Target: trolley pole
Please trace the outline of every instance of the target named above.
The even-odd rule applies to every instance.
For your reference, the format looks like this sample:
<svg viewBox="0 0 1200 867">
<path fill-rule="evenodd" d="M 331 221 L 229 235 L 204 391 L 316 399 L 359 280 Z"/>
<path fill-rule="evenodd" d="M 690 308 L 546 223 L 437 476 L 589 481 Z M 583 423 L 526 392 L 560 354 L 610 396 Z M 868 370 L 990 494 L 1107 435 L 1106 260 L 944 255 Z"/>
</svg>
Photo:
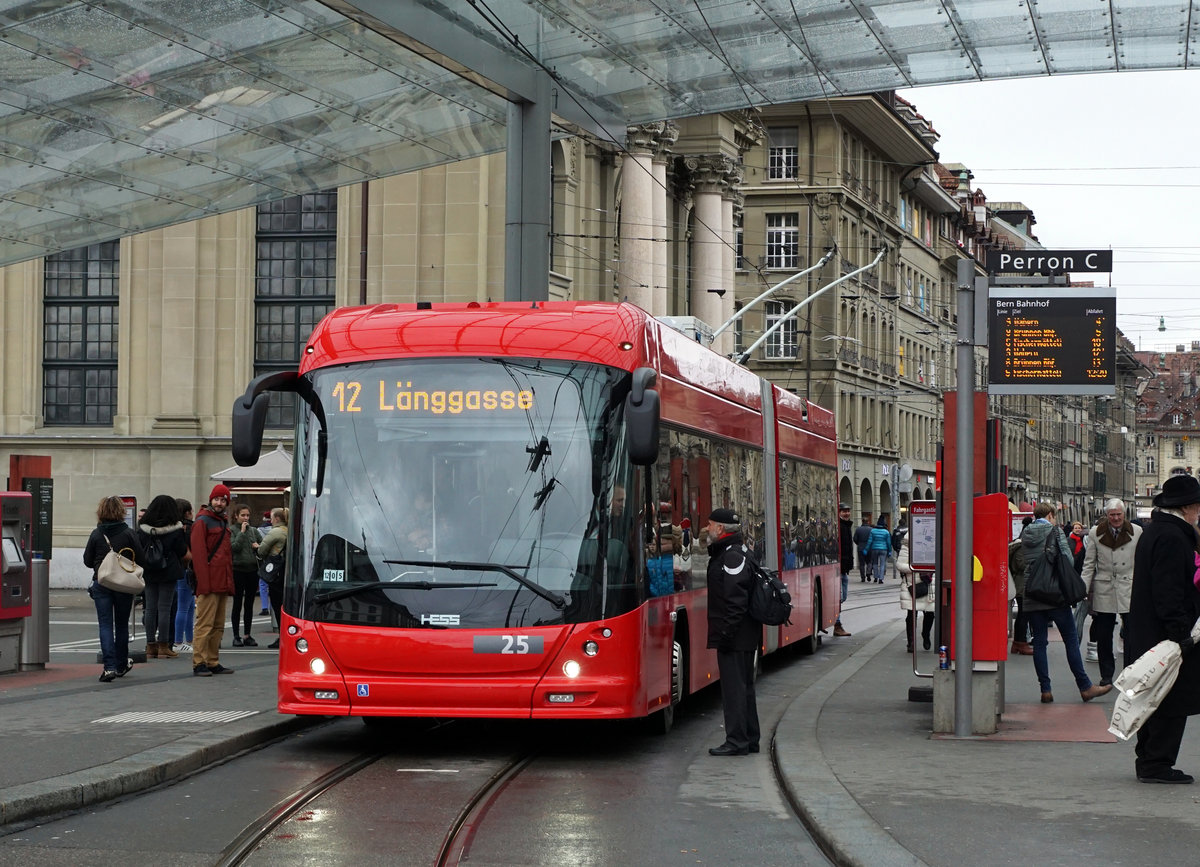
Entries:
<svg viewBox="0 0 1200 867">
<path fill-rule="evenodd" d="M 955 630 L 954 648 L 956 664 L 955 677 L 954 732 L 956 737 L 972 736 L 973 615 L 973 522 L 974 394 L 974 333 L 975 261 L 962 258 L 957 264 L 957 328 L 956 491 L 955 557 L 953 578 Z"/>
</svg>

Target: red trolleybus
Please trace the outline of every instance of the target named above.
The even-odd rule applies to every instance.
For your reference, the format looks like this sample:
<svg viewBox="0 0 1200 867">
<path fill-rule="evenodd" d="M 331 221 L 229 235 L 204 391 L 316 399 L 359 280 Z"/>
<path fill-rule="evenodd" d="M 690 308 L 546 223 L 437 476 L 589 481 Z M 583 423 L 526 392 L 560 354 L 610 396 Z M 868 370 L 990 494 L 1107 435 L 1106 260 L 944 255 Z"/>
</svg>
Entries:
<svg viewBox="0 0 1200 867">
<path fill-rule="evenodd" d="M 682 696 L 717 680 L 715 652 L 706 649 L 706 521 L 711 509 L 727 505 L 742 513 L 747 540 L 764 564 L 781 570 L 796 603 L 791 625 L 764 629 L 764 653 L 796 642 L 811 652 L 839 613 L 833 415 L 782 390 L 627 304 L 540 302 L 388 305 L 334 310 L 312 332 L 299 371 L 260 375 L 234 404 L 233 452 L 240 465 L 256 462 L 272 391 L 299 395 L 278 684 L 280 711 L 288 714 L 524 718 L 651 718 L 666 729 Z"/>
</svg>

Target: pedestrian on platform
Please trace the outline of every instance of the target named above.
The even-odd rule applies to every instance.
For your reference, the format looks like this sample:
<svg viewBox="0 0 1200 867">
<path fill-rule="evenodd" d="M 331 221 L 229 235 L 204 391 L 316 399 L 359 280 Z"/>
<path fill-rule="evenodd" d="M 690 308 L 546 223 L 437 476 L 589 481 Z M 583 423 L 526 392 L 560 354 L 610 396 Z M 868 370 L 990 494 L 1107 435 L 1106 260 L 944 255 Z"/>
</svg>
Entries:
<svg viewBox="0 0 1200 867">
<path fill-rule="evenodd" d="M 934 621 L 935 595 L 932 588 L 932 573 L 918 572 L 911 567 L 911 534 L 905 534 L 895 563 L 901 577 L 900 600 L 900 607 L 906 611 L 906 624 L 907 652 L 911 654 L 913 650 L 916 613 L 921 611 L 922 617 L 921 633 L 923 650 L 931 650 L 931 633 Z"/>
<path fill-rule="evenodd" d="M 1106 517 L 1089 531 L 1081 577 L 1089 588 L 1088 603 L 1092 619 L 1090 648 L 1094 644 L 1099 665 L 1100 685 L 1111 684 L 1115 671 L 1115 656 L 1113 648 L 1113 634 L 1117 616 L 1121 617 L 1123 635 L 1129 609 L 1132 587 L 1135 550 L 1142 533 L 1142 529 L 1126 520 L 1124 501 L 1114 497 L 1105 504 Z"/>
<path fill-rule="evenodd" d="M 260 562 L 266 563 L 272 557 L 285 558 L 288 529 L 288 508 L 277 507 L 271 510 L 271 529 L 264 537 L 257 550 Z M 274 576 L 268 583 L 270 604 L 277 628 L 281 628 L 281 607 L 284 579 L 284 565 L 282 561 L 270 574 Z M 278 649 L 280 642 L 277 637 L 268 647 L 272 649 Z"/>
<path fill-rule="evenodd" d="M 1162 640 L 1176 641 L 1185 650 L 1175 684 L 1137 733 L 1135 772 L 1139 781 L 1147 783 L 1193 783 L 1194 777 L 1175 768 L 1188 716 L 1200 713 L 1200 655 L 1192 650 L 1191 630 L 1200 616 L 1200 594 L 1195 583 L 1200 554 L 1200 540 L 1196 527 L 1200 514 L 1200 481 L 1191 475 L 1168 477 L 1152 504 L 1157 508 L 1152 521 L 1146 525 L 1135 549 L 1133 577 L 1125 645 L 1125 662 L 1127 666 Z"/>
<path fill-rule="evenodd" d="M 1064 645 L 1067 659 L 1083 701 L 1089 701 L 1110 691 L 1111 685 L 1101 686 L 1093 685 L 1083 663 L 1071 607 L 1065 604 L 1056 607 L 1026 596 L 1024 606 L 1033 634 L 1033 660 L 1041 691 L 1041 703 L 1049 703 L 1054 701 L 1049 674 L 1047 652 L 1049 623 L 1053 623 L 1059 631 Z M 1044 553 L 1047 543 L 1058 546 L 1058 555 L 1070 561 L 1072 555 L 1067 539 L 1054 524 L 1055 509 L 1045 502 L 1035 506 L 1033 522 L 1021 533 L 1026 572 L 1026 588 L 1037 571 L 1053 568 Z"/>
<path fill-rule="evenodd" d="M 258 644 L 252 636 L 252 619 L 256 605 L 259 578 L 257 550 L 262 539 L 257 528 L 250 525 L 251 511 L 249 505 L 239 505 L 234 512 L 234 520 L 231 526 L 231 546 L 233 561 L 234 592 L 232 605 L 231 622 L 233 634 L 232 647 L 254 647 Z M 239 630 L 239 620 L 243 628 Z"/>
<path fill-rule="evenodd" d="M 871 567 L 875 583 L 883 583 L 886 575 L 888 559 L 893 555 L 892 537 L 887 522 L 887 515 L 880 515 L 876 526 L 871 529 L 868 539 L 867 549 L 872 563 Z"/>
<path fill-rule="evenodd" d="M 845 503 L 840 503 L 838 509 L 840 572 L 840 602 L 844 605 L 848 595 L 848 589 L 850 574 L 854 566 L 854 556 L 855 548 L 852 537 L 853 529 L 850 506 Z M 833 636 L 842 637 L 847 637 L 851 635 L 842 625 L 839 606 L 839 613 L 834 625 Z"/>
<path fill-rule="evenodd" d="M 176 498 L 176 503 L 185 539 L 189 547 L 181 562 L 182 566 L 182 576 L 176 583 L 176 590 L 174 624 L 174 650 L 178 653 L 192 654 L 192 649 L 195 610 L 194 585 L 194 573 L 191 567 L 190 540 L 191 530 L 194 519 L 193 505 L 186 498 Z"/>
<path fill-rule="evenodd" d="M 126 674 L 132 669 L 132 661 L 128 655 L 129 621 L 134 598 L 132 594 L 113 591 L 99 584 L 97 569 L 110 550 L 130 549 L 136 563 L 143 559 L 142 550 L 134 532 L 126 523 L 124 502 L 117 496 L 108 496 L 99 501 L 97 512 L 98 524 L 89 537 L 83 553 L 83 564 L 94 571 L 88 592 L 96 607 L 103 668 L 98 681 L 108 683 Z"/>
<path fill-rule="evenodd" d="M 144 620 L 147 658 L 175 658 L 179 654 L 172 648 L 174 625 L 170 612 L 179 579 L 183 577 L 182 559 L 187 555 L 188 547 L 175 498 L 163 494 L 155 497 L 144 512 L 137 533 L 138 540 L 146 554 L 144 562 L 145 598 Z"/>
<path fill-rule="evenodd" d="M 190 548 L 196 583 L 196 607 L 192 661 L 194 675 L 205 677 L 215 674 L 232 673 L 232 669 L 222 666 L 219 661 L 219 651 L 224 629 L 226 602 L 234 591 L 230 534 L 226 514 L 230 498 L 230 491 L 224 484 L 217 484 L 211 491 L 208 504 L 202 507 L 192 527 Z"/>
<path fill-rule="evenodd" d="M 1008 567 L 1016 594 L 1015 598 L 1017 611 L 1012 627 L 1012 644 L 1009 653 L 1020 655 L 1033 655 L 1033 649 L 1029 639 L 1028 617 L 1024 607 L 1024 590 L 1026 569 L 1025 558 L 1021 535 L 1008 544 Z M 1022 521 L 1022 533 L 1032 522 L 1032 516 L 1026 516 Z"/>
<path fill-rule="evenodd" d="M 747 561 L 750 555 L 743 542 L 740 517 L 733 509 L 719 508 L 711 513 L 707 526 L 710 558 L 707 569 L 708 605 L 708 648 L 716 650 L 721 689 L 726 740 L 708 751 L 714 756 L 738 756 L 759 752 L 760 729 L 757 712 L 754 679 L 754 659 L 762 637 L 761 625 L 749 616 L 749 596 L 753 581 L 753 571 Z"/>
<path fill-rule="evenodd" d="M 871 562 L 868 552 L 868 543 L 872 528 L 870 513 L 863 513 L 862 518 L 862 523 L 854 532 L 854 544 L 859 556 L 860 582 L 864 583 L 872 580 L 872 571 Z"/>
</svg>

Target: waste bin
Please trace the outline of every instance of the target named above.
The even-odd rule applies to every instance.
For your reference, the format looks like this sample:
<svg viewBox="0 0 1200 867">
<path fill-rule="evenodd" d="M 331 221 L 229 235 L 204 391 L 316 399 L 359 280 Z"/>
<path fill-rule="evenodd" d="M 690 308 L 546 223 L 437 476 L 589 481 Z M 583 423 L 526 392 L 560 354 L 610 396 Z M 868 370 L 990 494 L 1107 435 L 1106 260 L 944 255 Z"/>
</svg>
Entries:
<svg viewBox="0 0 1200 867">
<path fill-rule="evenodd" d="M 49 660 L 49 561 L 35 554 L 31 562 L 31 613 L 23 619 L 19 655 L 19 670 L 44 669 Z"/>
</svg>

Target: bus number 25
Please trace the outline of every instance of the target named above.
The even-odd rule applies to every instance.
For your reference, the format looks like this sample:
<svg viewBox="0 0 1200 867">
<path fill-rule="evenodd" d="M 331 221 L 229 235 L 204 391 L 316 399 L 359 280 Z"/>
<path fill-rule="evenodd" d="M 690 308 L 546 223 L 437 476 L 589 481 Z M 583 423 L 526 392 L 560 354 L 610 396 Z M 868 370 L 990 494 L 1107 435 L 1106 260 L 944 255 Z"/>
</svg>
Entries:
<svg viewBox="0 0 1200 867">
<path fill-rule="evenodd" d="M 529 636 L 523 635 L 501 635 L 501 648 L 500 653 L 505 654 L 528 654 L 530 651 L 529 640 Z"/>
</svg>

